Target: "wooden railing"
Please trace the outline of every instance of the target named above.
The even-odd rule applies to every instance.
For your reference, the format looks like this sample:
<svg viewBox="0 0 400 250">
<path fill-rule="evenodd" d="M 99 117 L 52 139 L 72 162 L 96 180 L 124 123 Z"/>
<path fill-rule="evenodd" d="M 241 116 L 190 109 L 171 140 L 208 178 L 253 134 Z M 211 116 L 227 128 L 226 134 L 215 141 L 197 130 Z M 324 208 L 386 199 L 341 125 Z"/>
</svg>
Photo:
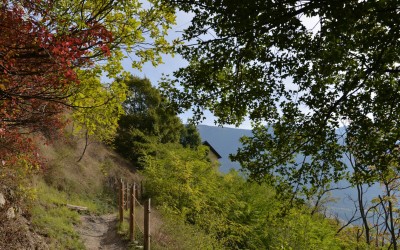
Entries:
<svg viewBox="0 0 400 250">
<path fill-rule="evenodd" d="M 136 183 L 130 184 L 125 184 L 122 179 L 119 182 L 119 196 L 119 220 L 122 225 L 124 218 L 124 211 L 129 210 L 129 239 L 133 242 L 135 241 L 136 229 L 137 229 L 143 233 L 143 246 L 145 250 L 150 250 L 150 240 L 151 242 L 150 226 L 151 200 L 149 199 L 145 200 L 143 205 L 139 201 L 139 191 L 138 187 Z M 136 215 L 136 207 L 139 206 L 143 208 L 143 230 L 141 230 L 140 225 L 142 223 L 138 223 L 138 219 Z"/>
</svg>

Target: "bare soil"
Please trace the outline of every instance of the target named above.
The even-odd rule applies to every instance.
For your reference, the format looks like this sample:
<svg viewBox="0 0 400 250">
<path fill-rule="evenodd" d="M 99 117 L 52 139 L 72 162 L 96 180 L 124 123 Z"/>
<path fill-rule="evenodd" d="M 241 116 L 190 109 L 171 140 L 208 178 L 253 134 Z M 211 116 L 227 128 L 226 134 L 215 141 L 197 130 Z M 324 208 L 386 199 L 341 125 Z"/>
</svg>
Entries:
<svg viewBox="0 0 400 250">
<path fill-rule="evenodd" d="M 87 250 L 118 250 L 129 249 L 128 241 L 124 240 L 117 232 L 117 219 L 115 214 L 109 214 L 105 215 L 98 216 L 92 215 L 85 215 L 80 218 L 82 222 L 77 229 L 80 234 L 83 241 L 85 245 Z"/>
</svg>

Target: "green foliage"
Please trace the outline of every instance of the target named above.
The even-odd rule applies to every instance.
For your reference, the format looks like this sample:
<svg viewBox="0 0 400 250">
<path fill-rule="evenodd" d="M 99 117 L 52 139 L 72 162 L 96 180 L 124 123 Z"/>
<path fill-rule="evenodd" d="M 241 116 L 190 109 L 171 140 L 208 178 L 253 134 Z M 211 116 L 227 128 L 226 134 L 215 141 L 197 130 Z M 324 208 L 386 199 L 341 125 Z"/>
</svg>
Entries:
<svg viewBox="0 0 400 250">
<path fill-rule="evenodd" d="M 167 144 L 165 145 L 159 145 L 156 156 L 149 156 L 144 157 L 145 168 L 144 173 L 146 177 L 146 194 L 150 197 L 159 197 L 156 201 L 173 210 L 173 213 L 180 213 L 184 216 L 189 216 L 192 211 L 200 211 L 205 205 L 203 193 L 209 193 L 217 189 L 217 169 L 206 160 L 206 147 L 200 147 L 195 151 L 184 148 L 178 144 Z M 170 195 L 166 196 L 162 195 L 166 190 L 170 190 Z"/>
<path fill-rule="evenodd" d="M 212 235 L 206 233 L 198 227 L 188 224 L 178 215 L 163 213 L 163 223 L 161 229 L 160 228 L 161 233 L 164 237 L 164 242 L 160 242 L 160 239 L 153 237 L 152 248 L 157 250 L 166 249 L 210 249 L 217 250 L 224 249 L 221 243 L 216 240 Z"/>
<path fill-rule="evenodd" d="M 165 38 L 167 32 L 175 22 L 175 14 L 174 9 L 157 0 L 153 0 L 149 1 L 147 6 L 137 0 L 117 1 L 105 0 L 107 1 L 87 0 L 83 1 L 77 0 L 71 1 L 56 1 L 49 6 L 54 13 L 54 17 L 58 22 L 52 23 L 62 32 L 68 32 L 68 26 L 72 24 L 76 25 L 80 29 L 85 29 L 94 22 L 103 27 L 112 34 L 112 41 L 104 46 L 94 49 L 89 56 L 94 57 L 97 61 L 104 60 L 107 62 L 99 64 L 101 70 L 107 73 L 108 78 L 114 78 L 122 71 L 121 61 L 125 57 L 123 51 L 136 54 L 136 60 L 132 62 L 132 67 L 140 69 L 143 64 L 148 61 L 155 65 L 162 62 L 161 54 L 166 53 L 172 53 L 174 43 L 169 43 Z M 109 52 L 109 54 L 101 57 L 105 52 Z M 107 46 L 108 50 L 104 47 Z"/>
<path fill-rule="evenodd" d="M 78 88 L 71 90 L 72 94 L 70 98 L 70 104 L 74 107 L 72 115 L 72 118 L 74 122 L 74 129 L 73 133 L 76 134 L 84 130 L 88 136 L 92 136 L 101 141 L 111 143 L 117 131 L 119 117 L 124 113 L 121 103 L 126 99 L 126 87 L 123 82 L 115 81 L 108 85 L 100 83 L 100 70 L 78 70 L 80 82 Z"/>
<path fill-rule="evenodd" d="M 189 147 L 193 149 L 194 149 L 201 145 L 201 139 L 200 134 L 197 129 L 195 125 L 191 123 L 190 123 L 185 126 L 181 133 L 180 142 L 184 147 Z"/>
<path fill-rule="evenodd" d="M 184 39 L 190 40 L 189 45 L 182 45 L 178 52 L 191 64 L 175 72 L 175 79 L 165 82 L 164 88 L 183 110 L 194 107 L 195 118 L 201 119 L 203 110 L 211 110 L 221 124 L 240 124 L 247 115 L 256 124 L 254 137 L 244 140 L 245 146 L 235 158 L 250 172 L 252 178 L 262 181 L 264 176 L 276 173 L 281 177 L 276 180 L 308 188 L 347 178 L 348 172 L 342 158 L 344 152 L 362 154 L 362 173 L 376 175 L 388 166 L 387 150 L 392 150 L 400 135 L 399 123 L 400 117 L 400 78 L 398 64 L 400 60 L 399 35 L 390 31 L 400 20 L 397 10 L 398 1 L 337 1 L 333 3 L 321 1 L 207 1 L 179 1 L 178 8 L 187 12 L 195 10 L 191 25 L 183 34 Z M 347 125 L 347 132 L 336 134 L 342 125 Z M 303 161 L 293 164 L 296 156 L 304 157 Z M 371 171 L 367 168 L 373 164 L 379 171 Z M 204 36 L 206 30 L 214 32 L 212 36 Z M 350 145 L 356 145 L 360 150 L 355 151 Z"/>
<path fill-rule="evenodd" d="M 140 163 L 139 158 L 147 154 L 154 154 L 158 143 L 163 143 L 178 142 L 183 126 L 180 120 L 170 108 L 166 99 L 162 97 L 159 91 L 151 85 L 149 80 L 131 76 L 126 76 L 128 77 L 117 80 L 126 84 L 128 89 L 127 98 L 123 105 L 126 114 L 120 118 L 119 123 L 118 133 L 115 139 L 114 144 L 119 153 L 140 167 Z"/>
<path fill-rule="evenodd" d="M 165 212 L 178 216 L 189 224 L 199 228 L 204 232 L 220 242 L 227 249 L 343 249 L 343 245 L 336 235 L 337 226 L 319 215 L 310 215 L 310 210 L 302 205 L 297 205 L 294 209 L 287 210 L 288 200 L 276 195 L 274 189 L 267 185 L 247 182 L 238 173 L 233 171 L 225 175 L 219 174 L 217 167 L 212 165 L 206 158 L 207 147 L 200 146 L 195 151 L 175 144 L 158 145 L 157 155 L 144 157 L 145 168 L 144 172 L 146 196 L 152 197 L 155 204 Z"/>
<path fill-rule="evenodd" d="M 336 233 L 333 226 L 329 225 L 329 220 L 316 216 L 311 216 L 307 213 L 310 211 L 295 210 L 291 210 L 289 214 L 282 220 L 282 224 L 272 231 L 274 237 L 276 249 L 279 245 L 283 249 L 324 249 L 328 250 L 332 249 L 343 249 L 343 245 L 341 244 L 340 239 L 335 237 Z"/>
</svg>

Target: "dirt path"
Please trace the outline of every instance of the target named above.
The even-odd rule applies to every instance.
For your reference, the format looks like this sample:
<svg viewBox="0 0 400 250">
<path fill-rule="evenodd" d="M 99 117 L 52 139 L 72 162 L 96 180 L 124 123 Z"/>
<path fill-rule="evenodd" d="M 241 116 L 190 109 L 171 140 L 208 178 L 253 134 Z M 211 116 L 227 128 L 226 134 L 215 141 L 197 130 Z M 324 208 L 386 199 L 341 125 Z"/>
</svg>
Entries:
<svg viewBox="0 0 400 250">
<path fill-rule="evenodd" d="M 83 241 L 85 245 L 87 250 L 96 250 L 100 249 L 105 250 L 119 250 L 128 249 L 128 243 L 121 238 L 117 233 L 117 220 L 115 214 L 106 214 L 108 215 L 96 216 L 92 216 L 86 215 L 81 217 L 82 224 L 76 229 L 80 234 Z"/>
</svg>

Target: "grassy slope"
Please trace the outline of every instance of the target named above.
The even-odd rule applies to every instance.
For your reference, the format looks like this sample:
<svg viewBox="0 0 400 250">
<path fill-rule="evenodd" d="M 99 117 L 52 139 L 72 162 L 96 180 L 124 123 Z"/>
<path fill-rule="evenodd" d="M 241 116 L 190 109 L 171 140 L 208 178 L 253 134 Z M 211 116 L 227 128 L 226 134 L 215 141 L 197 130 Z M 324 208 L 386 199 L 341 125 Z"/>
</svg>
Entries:
<svg viewBox="0 0 400 250">
<path fill-rule="evenodd" d="M 34 181 L 37 197 L 36 201 L 31 209 L 33 225 L 40 234 L 47 236 L 47 242 L 51 249 L 84 249 L 84 246 L 73 225 L 80 223 L 80 216 L 77 212 L 67 209 L 65 204 L 70 204 L 88 207 L 90 214 L 116 213 L 116 195 L 109 187 L 108 180 L 122 178 L 131 183 L 135 181 L 140 182 L 143 178 L 133 170 L 132 166 L 109 148 L 100 143 L 92 142 L 89 146 L 86 153 L 81 162 L 77 162 L 84 146 L 84 140 L 75 138 L 71 138 L 56 141 L 48 145 L 40 144 L 42 155 L 47 161 L 43 175 L 36 177 Z M 171 215 L 165 215 L 152 208 L 151 219 L 152 249 L 208 249 L 214 240 L 196 228 L 185 224 L 182 219 Z M 120 227 L 121 238 L 127 238 L 128 227 L 126 221 Z M 140 205 L 137 209 L 138 222 L 143 220 Z M 138 238 L 142 237 L 139 233 Z"/>
<path fill-rule="evenodd" d="M 129 182 L 140 181 L 140 177 L 134 173 L 129 164 L 112 151 L 100 143 L 92 142 L 89 146 L 85 155 L 81 161 L 77 163 L 84 145 L 84 141 L 77 138 L 71 138 L 67 139 L 61 139 L 47 145 L 39 143 L 43 157 L 46 159 L 46 167 L 43 174 L 35 178 L 34 183 L 34 187 L 36 190 L 37 198 L 31 209 L 32 215 L 32 221 L 37 231 L 46 236 L 49 245 L 51 249 L 84 249 L 83 244 L 73 225 L 80 223 L 80 218 L 77 212 L 69 210 L 65 205 L 70 204 L 88 207 L 88 213 L 95 214 L 111 213 L 116 211 L 116 197 L 109 185 L 114 178 L 123 178 Z"/>
</svg>

